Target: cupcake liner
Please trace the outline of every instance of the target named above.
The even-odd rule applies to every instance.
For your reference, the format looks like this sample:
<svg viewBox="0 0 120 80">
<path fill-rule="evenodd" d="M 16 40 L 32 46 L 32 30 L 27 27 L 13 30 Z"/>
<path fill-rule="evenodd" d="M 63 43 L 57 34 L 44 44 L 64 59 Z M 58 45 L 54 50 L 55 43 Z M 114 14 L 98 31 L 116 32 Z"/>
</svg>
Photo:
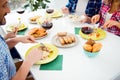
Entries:
<svg viewBox="0 0 120 80">
<path fill-rule="evenodd" d="M 101 51 L 93 52 L 89 52 L 85 50 L 84 49 L 84 53 L 89 57 L 93 57 L 97 56 L 100 52 Z"/>
</svg>

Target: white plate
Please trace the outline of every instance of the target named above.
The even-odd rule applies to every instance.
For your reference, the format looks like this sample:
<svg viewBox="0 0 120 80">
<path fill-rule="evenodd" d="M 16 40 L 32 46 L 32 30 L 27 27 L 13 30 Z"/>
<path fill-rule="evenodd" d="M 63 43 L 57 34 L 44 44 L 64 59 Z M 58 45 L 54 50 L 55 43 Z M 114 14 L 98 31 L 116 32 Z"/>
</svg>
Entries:
<svg viewBox="0 0 120 80">
<path fill-rule="evenodd" d="M 69 33 L 66 34 L 69 35 L 73 35 L 75 38 L 75 42 L 70 44 L 67 44 L 63 45 L 59 42 L 58 35 L 53 36 L 52 41 L 53 44 L 58 47 L 65 48 L 72 47 L 78 44 L 79 40 L 77 36 L 73 34 Z"/>
<path fill-rule="evenodd" d="M 34 16 L 32 16 L 29 18 L 29 22 L 33 24 L 37 24 L 37 19 L 41 18 L 43 16 L 36 15 Z M 36 18 L 36 20 L 35 21 L 31 21 L 30 19 L 32 18 Z"/>
</svg>

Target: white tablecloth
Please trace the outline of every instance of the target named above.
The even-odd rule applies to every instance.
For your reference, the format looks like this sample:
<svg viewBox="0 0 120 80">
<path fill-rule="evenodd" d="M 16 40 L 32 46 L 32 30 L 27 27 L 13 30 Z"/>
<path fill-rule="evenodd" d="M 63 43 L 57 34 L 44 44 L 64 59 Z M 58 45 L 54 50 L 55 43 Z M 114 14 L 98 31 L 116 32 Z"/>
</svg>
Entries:
<svg viewBox="0 0 120 80">
<path fill-rule="evenodd" d="M 76 36 L 79 38 L 79 42 L 76 46 L 68 48 L 58 48 L 59 52 L 59 54 L 62 54 L 63 56 L 63 68 L 61 71 L 39 70 L 40 65 L 33 65 L 35 66 L 31 67 L 31 71 L 35 79 L 36 80 L 111 80 L 113 79 L 119 74 L 120 70 L 120 62 L 119 64 L 120 58 L 120 49 L 119 51 L 120 45 L 120 39 L 119 37 L 107 32 L 107 35 L 105 39 L 97 41 L 100 42 L 101 42 L 103 46 L 99 55 L 93 58 L 90 58 L 86 56 L 83 52 L 83 48 L 82 47 L 86 40 L 85 40 L 78 35 Z M 81 27 L 81 25 L 72 23 L 71 22 L 68 17 L 62 17 L 64 18 L 53 19 L 53 28 L 49 30 L 49 32 L 48 36 L 42 39 L 36 41 L 40 42 L 47 43 L 51 44 L 52 37 L 58 32 L 66 31 L 74 34 L 74 27 Z M 27 23 L 29 28 L 38 27 L 40 26 L 35 24 L 30 24 L 28 20 L 32 13 L 25 13 L 21 15 L 11 13 L 6 16 L 7 22 L 8 23 L 4 26 L 4 30 L 5 30 L 5 26 L 11 23 L 17 22 L 17 18 L 20 17 L 21 17 L 22 22 L 23 22 Z M 25 54 L 28 49 L 29 48 L 36 44 L 32 44 L 28 43 L 29 44 L 18 43 L 16 46 L 17 49 L 23 59 L 24 59 Z M 44 11 L 42 11 L 42 13 L 38 11 L 39 12 L 35 14 L 44 14 Z"/>
</svg>

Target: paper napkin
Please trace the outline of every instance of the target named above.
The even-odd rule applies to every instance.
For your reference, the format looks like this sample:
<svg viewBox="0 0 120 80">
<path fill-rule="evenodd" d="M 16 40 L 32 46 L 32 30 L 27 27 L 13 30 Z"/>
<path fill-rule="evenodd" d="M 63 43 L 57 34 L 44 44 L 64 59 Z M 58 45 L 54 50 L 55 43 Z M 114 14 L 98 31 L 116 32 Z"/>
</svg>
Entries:
<svg viewBox="0 0 120 80">
<path fill-rule="evenodd" d="M 40 65 L 40 70 L 62 70 L 62 65 L 63 59 L 63 55 L 58 55 L 58 57 L 56 59 L 49 63 Z"/>
</svg>

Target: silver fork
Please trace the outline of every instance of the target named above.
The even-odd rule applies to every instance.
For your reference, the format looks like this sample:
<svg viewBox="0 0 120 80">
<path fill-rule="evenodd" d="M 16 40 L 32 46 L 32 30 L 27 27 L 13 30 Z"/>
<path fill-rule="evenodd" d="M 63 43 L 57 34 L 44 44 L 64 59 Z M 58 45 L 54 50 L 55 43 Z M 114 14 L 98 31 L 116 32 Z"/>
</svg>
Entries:
<svg viewBox="0 0 120 80">
<path fill-rule="evenodd" d="M 50 53 L 54 51 L 53 50 L 49 50 L 48 47 L 47 47 L 42 43 L 40 43 L 40 44 L 44 50 Z"/>
<path fill-rule="evenodd" d="M 39 44 L 42 46 L 42 47 L 47 49 L 47 47 L 42 43 Z"/>
</svg>

